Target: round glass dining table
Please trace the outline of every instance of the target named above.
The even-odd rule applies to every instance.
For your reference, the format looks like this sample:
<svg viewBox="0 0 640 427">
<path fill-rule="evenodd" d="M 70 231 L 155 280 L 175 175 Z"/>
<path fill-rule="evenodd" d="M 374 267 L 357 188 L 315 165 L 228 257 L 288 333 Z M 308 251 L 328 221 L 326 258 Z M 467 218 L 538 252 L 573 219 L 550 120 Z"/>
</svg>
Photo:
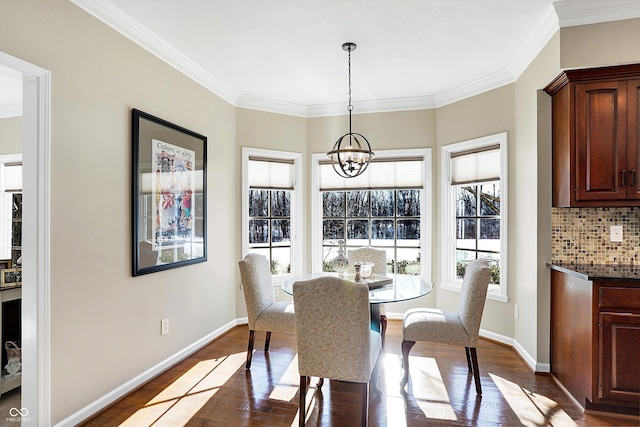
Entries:
<svg viewBox="0 0 640 427">
<path fill-rule="evenodd" d="M 370 289 L 369 296 L 372 329 L 381 332 L 380 304 L 391 303 L 405 301 L 415 299 L 426 295 L 432 291 L 432 284 L 425 281 L 419 276 L 400 274 L 388 274 L 383 278 L 391 279 L 391 283 L 386 284 L 380 287 Z M 338 277 L 338 273 L 325 273 L 312 274 L 291 278 L 282 283 L 282 288 L 285 293 L 293 296 L 293 284 L 298 281 L 305 281 L 320 277 L 329 276 Z M 344 279 L 348 280 L 353 276 L 345 275 Z"/>
</svg>

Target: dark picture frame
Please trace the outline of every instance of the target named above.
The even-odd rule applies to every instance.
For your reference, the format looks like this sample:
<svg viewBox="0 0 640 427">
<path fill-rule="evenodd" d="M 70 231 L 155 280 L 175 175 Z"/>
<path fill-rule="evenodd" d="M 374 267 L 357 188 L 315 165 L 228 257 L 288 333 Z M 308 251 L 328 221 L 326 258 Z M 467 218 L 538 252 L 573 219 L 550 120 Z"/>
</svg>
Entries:
<svg viewBox="0 0 640 427">
<path fill-rule="evenodd" d="M 132 108 L 132 229 L 133 277 L 207 261 L 206 221 L 207 205 L 206 193 L 207 159 L 207 137 L 139 110 Z"/>
<path fill-rule="evenodd" d="M 10 259 L 4 259 L 0 260 L 0 270 L 12 268 L 12 260 Z"/>
</svg>

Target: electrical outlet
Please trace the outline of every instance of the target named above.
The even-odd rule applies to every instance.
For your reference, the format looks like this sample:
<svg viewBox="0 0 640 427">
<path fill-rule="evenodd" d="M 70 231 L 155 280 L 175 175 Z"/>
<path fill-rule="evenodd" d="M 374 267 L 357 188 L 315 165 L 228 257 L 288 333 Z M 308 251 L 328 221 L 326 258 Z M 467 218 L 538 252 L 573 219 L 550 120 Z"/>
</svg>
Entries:
<svg viewBox="0 0 640 427">
<path fill-rule="evenodd" d="M 276 298 L 280 296 L 280 286 L 275 286 L 274 289 L 274 295 Z"/>
<path fill-rule="evenodd" d="M 622 242 L 623 238 L 623 226 L 611 226 L 610 229 L 610 241 L 613 242 Z"/>
<path fill-rule="evenodd" d="M 515 305 L 515 318 L 518 319 L 519 317 L 519 307 L 516 303 Z"/>
<path fill-rule="evenodd" d="M 161 335 L 164 335 L 168 333 L 169 331 L 169 318 L 166 318 L 161 320 Z"/>
</svg>

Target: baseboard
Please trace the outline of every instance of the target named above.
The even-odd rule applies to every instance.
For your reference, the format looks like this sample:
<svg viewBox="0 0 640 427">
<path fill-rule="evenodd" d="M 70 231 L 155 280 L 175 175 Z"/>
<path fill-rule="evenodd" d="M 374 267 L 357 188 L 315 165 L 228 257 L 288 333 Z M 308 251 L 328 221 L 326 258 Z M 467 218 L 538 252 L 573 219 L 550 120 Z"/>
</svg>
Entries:
<svg viewBox="0 0 640 427">
<path fill-rule="evenodd" d="M 236 319 L 219 328 L 161 362 L 127 382 L 63 420 L 55 425 L 55 427 L 70 427 L 75 426 L 89 418 L 140 386 L 157 376 L 164 371 L 202 348 L 217 338 L 236 326 L 243 323 L 241 319 Z M 244 323 L 247 324 L 246 317 Z"/>
<path fill-rule="evenodd" d="M 86 420 L 124 396 L 155 377 L 164 371 L 202 348 L 237 325 L 248 324 L 248 317 L 243 317 L 232 321 L 214 331 L 134 378 L 58 423 L 53 427 L 72 427 Z M 480 336 L 503 344 L 512 347 L 533 372 L 550 372 L 549 364 L 541 364 L 536 362 L 516 340 L 505 336 L 481 329 Z M 388 319 L 403 320 L 403 313 L 386 312 Z"/>
<path fill-rule="evenodd" d="M 480 329 L 479 334 L 480 336 L 508 346 L 512 348 L 532 371 L 538 373 L 550 373 L 550 364 L 546 363 L 538 363 L 520 344 L 520 343 L 512 338 L 508 337 L 485 330 Z M 403 313 L 388 312 L 386 314 L 388 319 L 403 320 Z"/>
</svg>

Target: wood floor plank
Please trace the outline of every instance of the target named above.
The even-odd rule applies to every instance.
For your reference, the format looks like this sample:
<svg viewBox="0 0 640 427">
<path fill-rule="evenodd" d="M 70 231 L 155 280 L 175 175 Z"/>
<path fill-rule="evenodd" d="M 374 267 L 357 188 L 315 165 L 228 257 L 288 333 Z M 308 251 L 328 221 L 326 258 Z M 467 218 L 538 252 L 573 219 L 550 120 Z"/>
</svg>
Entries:
<svg viewBox="0 0 640 427">
<path fill-rule="evenodd" d="M 462 347 L 416 343 L 410 354 L 410 380 L 406 390 L 401 388 L 401 322 L 389 320 L 379 384 L 383 392 L 380 399 L 370 392 L 369 423 L 370 427 L 459 426 L 640 426 L 640 418 L 599 413 L 583 413 L 561 390 L 549 375 L 533 374 L 511 348 L 481 338 L 477 348 L 483 395 L 477 396 Z M 264 336 L 257 335 L 251 371 L 245 371 L 244 362 L 248 333 L 245 325 L 232 330 L 104 410 L 83 424 L 88 427 L 143 426 L 235 427 L 244 426 L 297 427 L 298 395 L 298 381 L 295 334 L 273 333 L 268 355 L 262 351 Z M 314 379 L 307 397 L 309 408 L 308 426 L 337 427 L 359 425 L 360 409 L 360 394 L 357 385 L 327 380 L 319 393 Z"/>
</svg>

